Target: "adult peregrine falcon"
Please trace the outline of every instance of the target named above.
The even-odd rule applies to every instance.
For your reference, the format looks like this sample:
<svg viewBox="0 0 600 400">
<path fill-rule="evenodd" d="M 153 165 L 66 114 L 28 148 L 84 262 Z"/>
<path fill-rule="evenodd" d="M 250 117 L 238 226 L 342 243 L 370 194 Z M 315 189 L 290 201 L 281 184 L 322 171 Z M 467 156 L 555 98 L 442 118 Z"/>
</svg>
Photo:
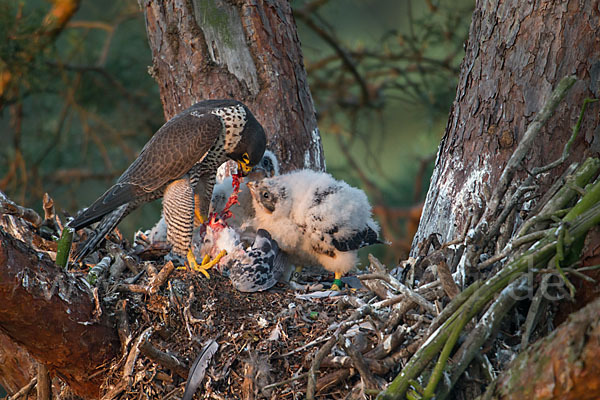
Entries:
<svg viewBox="0 0 600 400">
<path fill-rule="evenodd" d="M 292 263 L 299 265 L 318 264 L 335 273 L 335 279 L 331 289 L 339 289 L 342 275 L 355 266 L 358 260 L 356 251 L 362 247 L 382 242 L 378 239 L 379 227 L 371 217 L 371 207 L 364 192 L 341 181 L 335 180 L 330 174 L 309 170 L 301 170 L 247 184 L 250 189 L 256 214 L 256 226 L 267 230 Z"/>
<path fill-rule="evenodd" d="M 100 220 L 95 232 L 78 249 L 74 257 L 75 261 L 79 261 L 97 247 L 107 234 L 111 232 L 123 218 L 139 205 L 163 197 L 163 212 L 167 225 L 167 240 L 171 243 L 176 254 L 186 256 L 191 267 L 198 268 L 190 249 L 193 225 L 194 209 L 205 219 L 207 215 L 217 168 L 228 159 L 232 159 L 238 163 L 238 170 L 245 175 L 261 160 L 266 146 L 266 138 L 263 128 L 244 104 L 234 100 L 207 100 L 195 104 L 171 119 L 158 130 L 144 147 L 137 158 L 120 177 L 117 182 L 89 207 L 81 212 L 69 223 L 69 227 L 78 230 Z"/>
</svg>

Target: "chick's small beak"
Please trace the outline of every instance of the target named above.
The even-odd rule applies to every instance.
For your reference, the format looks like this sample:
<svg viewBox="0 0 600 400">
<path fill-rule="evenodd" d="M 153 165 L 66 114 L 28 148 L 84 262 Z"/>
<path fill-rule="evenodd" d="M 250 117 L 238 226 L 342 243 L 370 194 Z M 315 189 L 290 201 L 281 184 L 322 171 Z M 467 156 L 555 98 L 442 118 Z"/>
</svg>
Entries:
<svg viewBox="0 0 600 400">
<path fill-rule="evenodd" d="M 249 189 L 252 196 L 253 197 L 257 197 L 255 196 L 257 189 L 254 182 L 252 181 L 248 182 L 246 184 Z"/>
<path fill-rule="evenodd" d="M 252 168 L 249 164 L 244 162 L 245 161 L 237 161 L 238 169 L 238 171 L 240 171 L 242 175 L 243 176 L 247 176 L 248 174 L 252 169 Z"/>
</svg>

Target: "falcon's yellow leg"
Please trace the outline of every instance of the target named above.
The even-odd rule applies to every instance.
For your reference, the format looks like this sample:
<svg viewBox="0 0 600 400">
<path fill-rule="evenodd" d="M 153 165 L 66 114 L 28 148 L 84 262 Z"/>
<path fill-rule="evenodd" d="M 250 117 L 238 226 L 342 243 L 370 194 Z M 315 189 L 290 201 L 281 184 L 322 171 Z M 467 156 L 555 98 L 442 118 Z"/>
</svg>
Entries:
<svg viewBox="0 0 600 400">
<path fill-rule="evenodd" d="M 194 194 L 194 216 L 195 214 L 194 222 L 194 226 L 198 226 L 202 224 L 208 219 L 201 214 L 199 205 L 200 203 L 200 197 L 198 194 Z"/>
<path fill-rule="evenodd" d="M 335 278 L 331 287 L 331 290 L 340 291 L 342 286 L 341 277 L 344 275 L 340 272 L 335 272 L 334 274 Z"/>
<path fill-rule="evenodd" d="M 210 276 L 206 270 L 200 267 L 196 261 L 196 260 L 191 249 L 189 249 L 186 257 L 187 261 L 187 264 L 191 270 L 202 272 L 209 280 Z"/>
<path fill-rule="evenodd" d="M 187 255 L 187 262 L 191 269 L 195 271 L 200 272 L 206 276 L 206 278 L 210 279 L 210 275 L 208 274 L 207 270 L 215 266 L 219 262 L 221 258 L 227 254 L 226 250 L 222 250 L 211 262 L 209 254 L 203 258 L 201 265 L 197 263 L 190 248 Z"/>
</svg>

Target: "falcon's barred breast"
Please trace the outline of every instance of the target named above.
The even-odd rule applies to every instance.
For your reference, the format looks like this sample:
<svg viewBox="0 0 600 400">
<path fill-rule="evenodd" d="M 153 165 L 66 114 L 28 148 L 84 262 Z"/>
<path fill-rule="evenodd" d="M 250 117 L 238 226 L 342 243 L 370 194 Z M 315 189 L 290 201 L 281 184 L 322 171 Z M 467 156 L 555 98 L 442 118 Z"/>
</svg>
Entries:
<svg viewBox="0 0 600 400">
<path fill-rule="evenodd" d="M 95 231 L 78 249 L 74 258 L 79 261 L 97 248 L 107 234 L 111 232 L 122 219 L 140 205 L 165 196 L 163 210 L 167 224 L 168 239 L 177 254 L 184 256 L 190 249 L 194 207 L 205 217 L 208 211 L 217 168 L 228 159 L 236 161 L 240 170 L 246 173 L 261 160 L 266 146 L 266 138 L 263 128 L 244 104 L 234 100 L 207 100 L 195 104 L 172 118 L 157 131 L 144 147 L 137 158 L 120 177 L 117 182 L 89 207 L 78 214 L 69 224 L 70 228 L 79 229 L 100 221 Z M 197 205 L 194 194 L 199 201 Z"/>
</svg>

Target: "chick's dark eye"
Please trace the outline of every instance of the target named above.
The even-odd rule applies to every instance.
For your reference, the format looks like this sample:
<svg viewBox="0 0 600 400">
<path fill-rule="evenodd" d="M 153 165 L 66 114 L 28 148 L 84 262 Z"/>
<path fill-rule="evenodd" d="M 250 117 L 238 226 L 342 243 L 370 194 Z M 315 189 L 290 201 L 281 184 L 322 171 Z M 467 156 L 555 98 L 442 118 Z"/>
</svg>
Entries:
<svg viewBox="0 0 600 400">
<path fill-rule="evenodd" d="M 264 197 L 262 198 L 269 199 L 269 197 L 270 197 L 268 192 L 263 192 L 262 196 Z"/>
</svg>

